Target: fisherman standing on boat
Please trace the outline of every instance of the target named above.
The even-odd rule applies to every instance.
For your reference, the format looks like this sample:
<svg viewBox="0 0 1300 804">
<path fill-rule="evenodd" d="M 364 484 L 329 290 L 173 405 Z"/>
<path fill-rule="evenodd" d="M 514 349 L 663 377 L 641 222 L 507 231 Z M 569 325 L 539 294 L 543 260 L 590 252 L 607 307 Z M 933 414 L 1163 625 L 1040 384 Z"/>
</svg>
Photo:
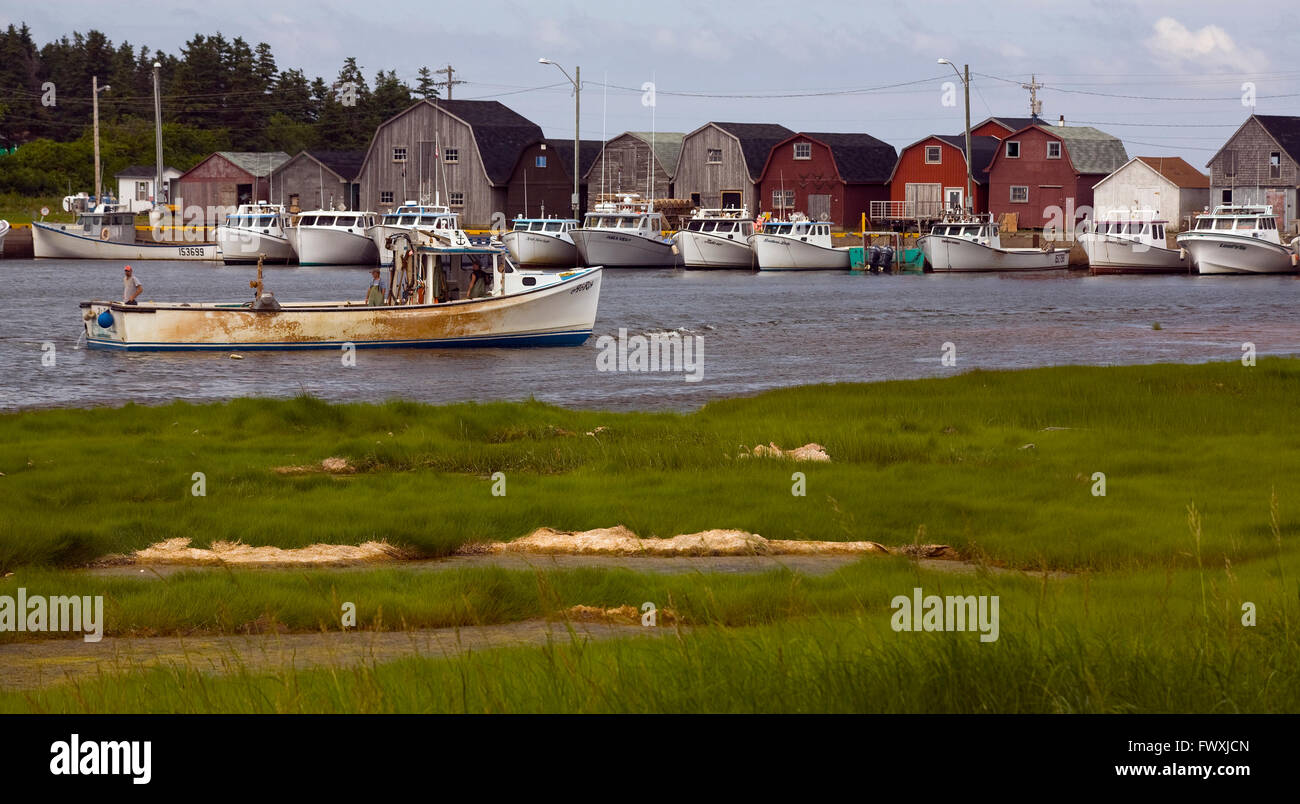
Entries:
<svg viewBox="0 0 1300 804">
<path fill-rule="evenodd" d="M 130 305 L 138 305 L 137 298 L 142 292 L 142 286 L 139 280 L 134 276 L 131 266 L 128 265 L 124 267 L 124 279 L 123 304 Z"/>
<path fill-rule="evenodd" d="M 483 298 L 489 295 L 487 284 L 490 278 L 490 272 L 482 263 L 479 257 L 472 258 L 471 273 L 471 283 L 467 293 L 467 298 Z"/>
<path fill-rule="evenodd" d="M 380 306 L 384 305 L 387 294 L 387 287 L 382 278 L 381 272 L 378 268 L 374 268 L 371 272 L 372 279 L 367 293 L 366 302 L 367 306 Z"/>
</svg>

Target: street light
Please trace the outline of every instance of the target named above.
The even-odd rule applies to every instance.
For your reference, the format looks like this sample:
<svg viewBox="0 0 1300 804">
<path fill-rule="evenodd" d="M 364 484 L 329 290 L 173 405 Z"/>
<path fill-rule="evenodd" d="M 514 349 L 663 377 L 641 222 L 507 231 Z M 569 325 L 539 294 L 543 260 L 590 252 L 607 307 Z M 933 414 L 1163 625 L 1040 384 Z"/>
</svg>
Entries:
<svg viewBox="0 0 1300 804">
<path fill-rule="evenodd" d="M 110 85 L 98 86 L 97 76 L 92 76 L 92 95 L 94 142 L 95 176 L 95 196 L 97 204 L 102 204 L 102 178 L 100 158 L 99 134 L 98 99 L 100 93 L 110 90 Z"/>
<path fill-rule="evenodd" d="M 973 167 L 971 159 L 970 107 L 969 78 L 969 65 L 964 65 L 964 74 L 958 71 L 955 65 L 949 60 L 945 58 L 939 58 L 936 63 L 949 65 L 962 81 L 964 86 L 966 123 L 965 132 L 965 156 L 967 168 L 966 204 L 968 211 L 973 212 L 973 200 L 971 196 L 973 180 Z"/>
<path fill-rule="evenodd" d="M 538 59 L 539 64 L 556 66 L 573 85 L 575 94 L 575 128 L 573 162 L 573 189 L 571 203 L 574 220 L 579 218 L 579 183 L 580 109 L 580 66 L 575 66 L 575 77 L 570 77 L 561 65 L 549 59 L 543 57 Z"/>
</svg>

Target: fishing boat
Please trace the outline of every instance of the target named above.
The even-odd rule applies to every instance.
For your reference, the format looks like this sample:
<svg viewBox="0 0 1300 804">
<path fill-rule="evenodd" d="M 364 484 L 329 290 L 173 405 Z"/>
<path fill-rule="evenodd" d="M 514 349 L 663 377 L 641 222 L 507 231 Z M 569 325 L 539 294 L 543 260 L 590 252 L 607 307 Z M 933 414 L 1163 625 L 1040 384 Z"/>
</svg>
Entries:
<svg viewBox="0 0 1300 804">
<path fill-rule="evenodd" d="M 252 300 L 241 302 L 142 303 L 130 306 L 109 300 L 79 304 L 89 348 L 132 351 L 229 350 L 288 350 L 358 348 L 486 347 L 583 344 L 591 335 L 598 307 L 602 268 L 577 268 L 561 273 L 519 270 L 501 248 L 473 246 L 455 247 L 434 243 L 414 244 L 388 272 L 388 290 L 381 306 L 361 301 L 280 302 L 264 286 L 259 263 Z"/>
<path fill-rule="evenodd" d="M 1052 248 L 1049 243 L 1041 248 L 1002 248 L 1000 239 L 999 225 L 989 216 L 941 221 L 933 225 L 930 233 L 917 241 L 931 271 L 943 272 L 1031 271 L 1068 268 L 1069 248 Z"/>
<path fill-rule="evenodd" d="M 748 241 L 753 251 L 755 261 L 760 271 L 832 270 L 850 271 L 850 248 L 832 246 L 830 224 L 826 222 L 812 221 L 797 213 L 789 220 L 764 223 L 762 229 L 751 236 Z"/>
<path fill-rule="evenodd" d="M 3 246 L 5 237 L 8 233 L 11 227 L 8 221 L 0 218 L 0 254 L 3 254 Z"/>
<path fill-rule="evenodd" d="M 384 214 L 377 223 L 368 228 L 367 233 L 376 246 L 380 266 L 386 266 L 394 264 L 394 252 L 384 244 L 394 235 L 413 232 L 417 228 L 427 230 L 453 232 L 460 230 L 458 214 L 453 212 L 446 206 L 434 204 L 422 204 L 415 201 L 407 201 L 395 210 Z M 569 266 L 574 264 L 571 260 Z"/>
<path fill-rule="evenodd" d="M 186 260 L 215 261 L 220 259 L 218 245 L 209 242 L 174 243 L 136 241 L 135 214 L 106 203 L 101 203 L 76 214 L 76 222 L 71 224 L 46 222 L 43 216 L 32 224 L 34 258 L 90 259 L 124 261 L 155 260 Z"/>
<path fill-rule="evenodd" d="M 378 261 L 378 248 L 368 232 L 377 222 L 374 213 L 318 209 L 302 213 L 286 232 L 300 265 L 375 265 Z"/>
<path fill-rule="evenodd" d="M 1210 214 L 1197 217 L 1193 228 L 1178 235 L 1177 242 L 1195 264 L 1198 274 L 1274 274 L 1293 273 L 1297 271 L 1297 239 L 1292 241 L 1290 247 L 1283 245 L 1277 228 L 1276 214 L 1270 205 L 1220 205 Z"/>
<path fill-rule="evenodd" d="M 570 231 L 570 236 L 576 246 L 582 264 L 610 267 L 675 267 L 677 260 L 677 245 L 672 239 L 663 236 L 664 223 L 662 214 L 653 211 L 652 205 L 634 196 L 626 196 L 621 202 L 603 202 L 585 216 L 583 226 Z"/>
<path fill-rule="evenodd" d="M 578 261 L 578 251 L 570 233 L 579 226 L 575 219 L 541 218 L 525 218 L 521 216 L 514 219 L 512 230 L 502 235 L 501 241 L 516 262 L 522 265 L 553 266 L 573 267 Z"/>
<path fill-rule="evenodd" d="M 1097 274 L 1120 273 L 1188 273 L 1193 267 L 1184 250 L 1167 248 L 1166 231 L 1167 221 L 1156 219 L 1154 210 L 1112 210 L 1096 220 L 1086 222 L 1077 239 L 1087 255 L 1092 273 Z"/>
<path fill-rule="evenodd" d="M 295 254 L 286 234 L 286 217 L 284 207 L 260 201 L 255 204 L 239 205 L 236 212 L 226 216 L 226 221 L 215 229 L 215 237 L 225 265 L 256 263 L 261 256 L 267 263 L 287 263 L 295 259 Z"/>
<path fill-rule="evenodd" d="M 674 237 L 686 268 L 695 269 L 728 268 L 752 269 L 754 265 L 754 254 L 748 240 L 755 230 L 747 208 L 730 208 L 726 209 L 698 209 Z"/>
</svg>

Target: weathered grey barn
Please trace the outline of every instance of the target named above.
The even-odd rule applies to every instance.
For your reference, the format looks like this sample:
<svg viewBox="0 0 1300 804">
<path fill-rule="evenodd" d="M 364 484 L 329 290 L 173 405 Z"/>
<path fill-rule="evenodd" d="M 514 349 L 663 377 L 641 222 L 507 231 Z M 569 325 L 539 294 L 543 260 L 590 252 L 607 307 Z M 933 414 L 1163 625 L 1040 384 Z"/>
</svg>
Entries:
<svg viewBox="0 0 1300 804">
<path fill-rule="evenodd" d="M 1291 229 L 1297 222 L 1297 192 L 1300 182 L 1297 166 L 1300 161 L 1300 116 L 1251 115 L 1207 164 L 1210 170 L 1210 204 L 1270 204 L 1277 214 L 1279 229 Z"/>
<path fill-rule="evenodd" d="M 767 209 L 758 196 L 758 183 L 772 148 L 796 133 L 783 126 L 772 124 L 710 122 L 685 136 L 674 178 L 676 192 L 689 199 L 694 206 L 707 208 L 746 207 L 755 214 Z"/>
<path fill-rule="evenodd" d="M 300 152 L 274 170 L 271 178 L 274 194 L 270 201 L 284 205 L 295 213 L 304 209 L 337 209 L 340 205 L 349 210 L 359 209 L 359 188 L 356 181 L 364 156 L 364 151 L 332 151 L 314 150 Z"/>
<path fill-rule="evenodd" d="M 590 193 L 628 194 L 635 193 L 644 196 L 650 191 L 649 173 L 653 170 L 653 194 L 655 198 L 675 198 L 674 177 L 685 134 L 676 132 L 626 132 L 607 141 L 602 152 L 598 152 L 585 174 Z M 652 151 L 654 155 L 653 168 L 650 161 Z"/>
<path fill-rule="evenodd" d="M 462 225 L 468 228 L 487 228 L 497 212 L 509 217 L 509 183 L 527 148 L 546 142 L 540 127 L 496 101 L 472 100 L 421 100 L 379 125 L 365 155 L 357 180 L 359 208 L 383 212 L 409 200 L 444 203 L 461 214 Z"/>
<path fill-rule="evenodd" d="M 271 180 L 273 171 L 290 157 L 284 152 L 235 152 L 223 151 L 213 153 L 172 182 L 170 198 L 184 211 L 196 206 L 205 210 L 204 217 L 211 226 L 224 220 L 224 214 L 239 204 L 272 199 L 275 188 Z"/>
</svg>

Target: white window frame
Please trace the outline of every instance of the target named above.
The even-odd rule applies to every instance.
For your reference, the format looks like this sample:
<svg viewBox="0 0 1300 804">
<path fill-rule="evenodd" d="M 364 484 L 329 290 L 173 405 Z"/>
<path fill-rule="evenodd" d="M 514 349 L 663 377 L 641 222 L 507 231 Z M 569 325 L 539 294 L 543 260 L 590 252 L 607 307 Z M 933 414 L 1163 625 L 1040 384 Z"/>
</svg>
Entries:
<svg viewBox="0 0 1300 804">
<path fill-rule="evenodd" d="M 706 151 L 706 164 L 722 164 L 722 148 L 708 148 Z M 714 158 L 715 153 L 717 158 L 715 160 Z"/>
<path fill-rule="evenodd" d="M 793 158 L 796 160 L 812 160 L 812 144 L 809 142 L 796 142 L 794 145 L 794 154 Z"/>
<path fill-rule="evenodd" d="M 1016 159 L 1020 158 L 1021 147 L 1020 149 L 1021 142 L 1017 140 L 1008 140 L 1005 145 L 1005 157 L 1011 159 Z M 1015 154 L 1011 154 L 1011 146 L 1015 145 Z"/>
<path fill-rule="evenodd" d="M 392 149 L 392 161 L 395 163 L 405 163 L 408 161 L 407 154 L 408 152 L 406 146 L 394 146 Z"/>
<path fill-rule="evenodd" d="M 465 204 L 464 192 L 460 191 L 450 191 L 448 203 L 449 207 L 458 208 L 463 208 Z"/>
<path fill-rule="evenodd" d="M 1046 144 L 1046 159 L 1062 159 L 1062 142 L 1054 140 L 1049 140 Z M 1056 153 L 1053 156 L 1053 146 L 1055 146 Z"/>
<path fill-rule="evenodd" d="M 925 148 L 925 164 L 942 164 L 942 150 L 941 146 L 935 145 L 927 145 Z M 934 159 L 930 158 L 932 148 L 935 155 Z"/>
<path fill-rule="evenodd" d="M 1009 203 L 1018 203 L 1029 204 L 1029 186 L 1025 185 L 1011 185 L 1009 189 Z M 1020 199 L 1016 199 L 1016 190 L 1024 190 L 1024 197 Z"/>
<path fill-rule="evenodd" d="M 443 161 L 447 164 L 459 164 L 459 157 L 458 148 L 445 148 L 443 151 Z"/>
</svg>

